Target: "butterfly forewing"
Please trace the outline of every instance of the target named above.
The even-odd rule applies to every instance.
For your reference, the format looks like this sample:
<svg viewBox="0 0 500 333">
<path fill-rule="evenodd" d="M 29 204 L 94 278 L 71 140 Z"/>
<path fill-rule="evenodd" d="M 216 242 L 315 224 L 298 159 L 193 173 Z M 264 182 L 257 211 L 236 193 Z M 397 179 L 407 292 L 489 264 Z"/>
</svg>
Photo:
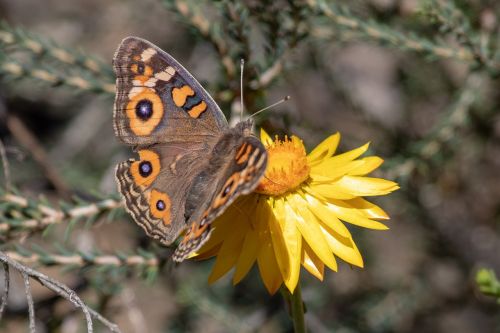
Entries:
<svg viewBox="0 0 500 333">
<path fill-rule="evenodd" d="M 243 136 L 236 130 L 224 134 L 214 148 L 207 169 L 199 173 L 194 180 L 187 196 L 185 213 L 187 222 L 190 228 L 174 253 L 173 260 L 179 262 L 183 260 L 192 252 L 200 248 L 207 239 L 210 226 L 214 219 L 221 215 L 234 200 L 240 196 L 252 192 L 258 184 L 265 171 L 267 160 L 267 154 L 265 148 L 259 140 L 252 136 Z"/>
<path fill-rule="evenodd" d="M 114 127 L 116 136 L 125 143 L 131 145 L 147 145 L 165 142 L 194 140 L 203 141 L 206 137 L 216 135 L 228 127 L 227 122 L 221 110 L 205 90 L 176 60 L 156 46 L 149 42 L 136 37 L 127 37 L 122 42 L 115 53 L 113 64 L 117 78 L 114 117 Z"/>
</svg>

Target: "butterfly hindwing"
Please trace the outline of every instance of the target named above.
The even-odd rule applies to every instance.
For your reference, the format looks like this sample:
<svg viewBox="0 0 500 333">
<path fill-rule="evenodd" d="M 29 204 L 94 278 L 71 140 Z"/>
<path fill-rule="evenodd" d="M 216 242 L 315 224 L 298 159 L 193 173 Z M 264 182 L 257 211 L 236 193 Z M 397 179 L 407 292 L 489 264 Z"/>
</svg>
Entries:
<svg viewBox="0 0 500 333">
<path fill-rule="evenodd" d="M 119 191 L 125 200 L 125 207 L 138 225 L 142 227 L 149 236 L 167 245 L 172 244 L 187 226 L 185 219 L 185 204 L 188 191 L 197 171 L 196 165 L 201 160 L 206 159 L 207 149 L 203 145 L 195 146 L 191 145 L 188 150 L 180 144 L 171 144 L 167 145 L 156 145 L 138 151 L 139 158 L 119 163 L 116 169 L 116 177 Z"/>
<path fill-rule="evenodd" d="M 113 62 L 115 72 L 117 77 L 116 84 L 117 91 L 115 100 L 114 121 L 115 133 L 120 140 L 129 145 L 147 145 L 167 142 L 191 141 L 203 142 L 207 137 L 216 135 L 228 127 L 227 122 L 221 110 L 205 90 L 175 59 L 159 48 L 148 41 L 135 37 L 127 37 L 122 41 L 115 54 Z"/>
</svg>

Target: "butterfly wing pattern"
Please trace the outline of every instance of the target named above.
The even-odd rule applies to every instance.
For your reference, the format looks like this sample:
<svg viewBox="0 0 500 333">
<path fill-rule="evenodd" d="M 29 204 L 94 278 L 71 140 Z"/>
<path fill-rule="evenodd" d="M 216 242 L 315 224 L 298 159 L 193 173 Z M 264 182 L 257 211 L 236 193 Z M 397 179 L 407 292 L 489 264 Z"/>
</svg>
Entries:
<svg viewBox="0 0 500 333">
<path fill-rule="evenodd" d="M 114 129 L 116 135 L 123 143 L 135 147 L 140 159 L 133 159 L 117 164 L 116 177 L 119 191 L 124 199 L 126 208 L 137 224 L 143 228 L 148 235 L 167 245 L 172 244 L 182 233 L 186 231 L 173 256 L 173 261 L 182 261 L 201 246 L 210 236 L 210 223 L 226 209 L 238 196 L 250 193 L 257 185 L 264 173 L 267 161 L 267 154 L 261 142 L 251 134 L 252 122 L 244 121 L 230 129 L 221 110 L 200 84 L 172 57 L 148 41 L 135 37 L 126 37 L 116 51 L 113 63 L 117 78 L 114 114 Z"/>
<path fill-rule="evenodd" d="M 173 260 L 179 262 L 183 260 L 192 252 L 196 250 L 207 240 L 210 223 L 217 217 L 222 214 L 229 205 L 238 197 L 252 192 L 258 184 L 265 171 L 267 160 L 267 154 L 265 148 L 258 139 L 250 135 L 246 136 L 241 129 L 252 124 L 239 123 L 236 128 L 225 133 L 215 146 L 206 169 L 198 173 L 190 189 L 186 200 L 185 213 L 186 221 L 190 227 L 173 255 Z"/>
</svg>

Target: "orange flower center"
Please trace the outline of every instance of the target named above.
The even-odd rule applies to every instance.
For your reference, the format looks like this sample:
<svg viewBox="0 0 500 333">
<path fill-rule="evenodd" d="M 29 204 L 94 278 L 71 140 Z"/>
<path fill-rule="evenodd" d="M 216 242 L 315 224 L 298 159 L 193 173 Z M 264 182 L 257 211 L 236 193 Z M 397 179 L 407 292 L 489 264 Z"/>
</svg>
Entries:
<svg viewBox="0 0 500 333">
<path fill-rule="evenodd" d="M 305 147 L 300 139 L 294 136 L 289 139 L 286 135 L 284 140 L 279 140 L 277 136 L 273 143 L 265 143 L 268 154 L 268 162 L 265 174 L 263 178 L 255 191 L 257 193 L 275 196 L 280 195 L 293 190 L 309 178 L 310 167 L 307 162 Z"/>
</svg>

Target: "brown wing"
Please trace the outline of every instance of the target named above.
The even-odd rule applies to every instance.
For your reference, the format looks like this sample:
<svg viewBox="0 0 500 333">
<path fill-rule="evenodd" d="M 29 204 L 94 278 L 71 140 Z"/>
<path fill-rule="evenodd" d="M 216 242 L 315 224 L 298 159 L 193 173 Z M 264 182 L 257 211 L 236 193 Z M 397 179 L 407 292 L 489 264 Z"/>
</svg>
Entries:
<svg viewBox="0 0 500 333">
<path fill-rule="evenodd" d="M 185 204 L 189 188 L 199 168 L 198 163 L 208 160 L 206 144 L 186 147 L 186 145 L 176 144 L 162 144 L 138 150 L 139 160 L 132 159 L 118 164 L 116 171 L 116 177 L 119 191 L 125 200 L 127 210 L 131 215 L 136 223 L 143 228 L 148 235 L 167 245 L 172 244 L 187 226 L 185 218 Z"/>
<path fill-rule="evenodd" d="M 236 128 L 224 134 L 214 148 L 207 168 L 196 176 L 190 188 L 186 201 L 185 215 L 189 229 L 173 255 L 173 260 L 180 263 L 193 252 L 200 248 L 206 241 L 210 234 L 210 225 L 213 220 L 224 212 L 227 207 L 237 198 L 241 195 L 247 194 L 253 191 L 264 174 L 267 162 L 267 154 L 265 148 L 259 140 L 252 136 L 245 136 Z"/>
<path fill-rule="evenodd" d="M 156 46 L 145 40 L 135 37 L 127 37 L 120 43 L 113 60 L 114 69 L 117 77 L 114 116 L 114 125 L 115 133 L 120 140 L 129 145 L 146 145 L 170 142 L 185 142 L 189 141 L 202 142 L 208 137 L 214 136 L 227 129 L 227 122 L 221 110 L 210 96 L 203 88 L 176 60 Z"/>
</svg>

